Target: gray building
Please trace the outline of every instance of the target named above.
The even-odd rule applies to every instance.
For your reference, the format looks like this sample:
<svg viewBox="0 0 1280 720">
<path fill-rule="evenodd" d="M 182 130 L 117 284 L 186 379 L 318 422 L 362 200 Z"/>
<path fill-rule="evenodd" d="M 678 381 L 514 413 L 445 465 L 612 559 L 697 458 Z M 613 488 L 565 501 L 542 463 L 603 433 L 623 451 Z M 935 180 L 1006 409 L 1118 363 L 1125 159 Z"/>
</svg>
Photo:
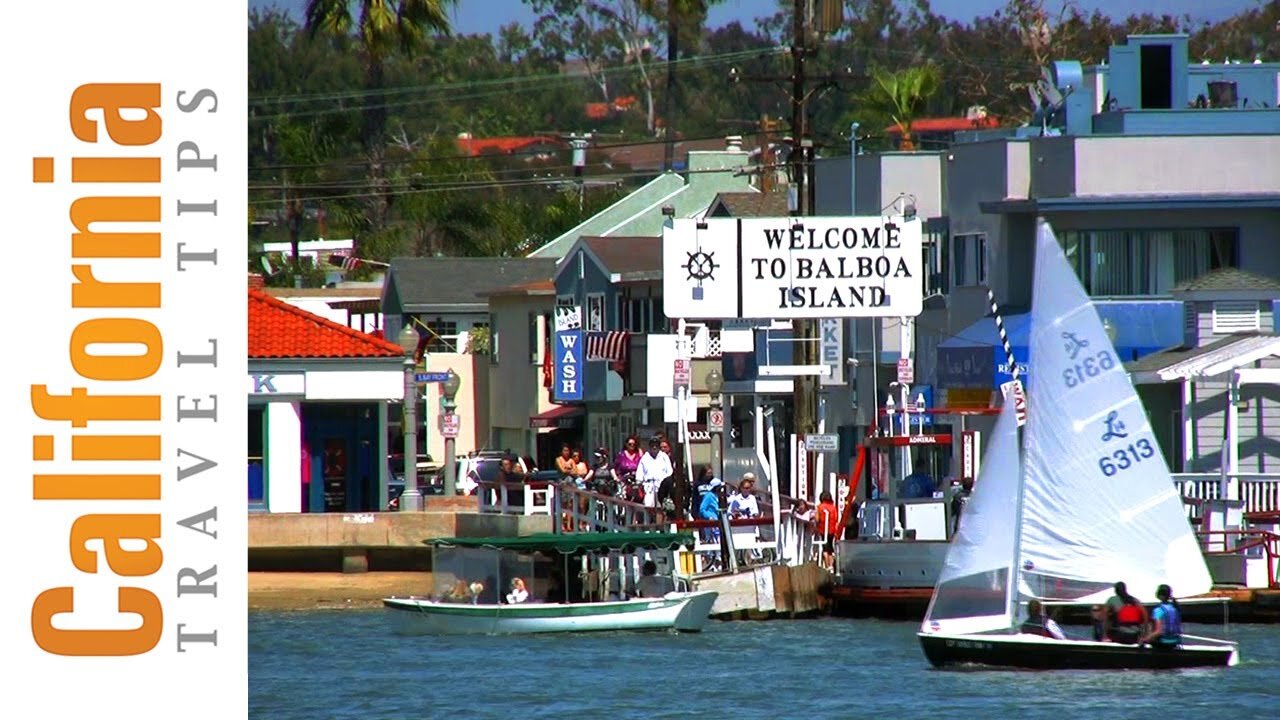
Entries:
<svg viewBox="0 0 1280 720">
<path fill-rule="evenodd" d="M 986 300 L 989 287 L 1001 306 L 1017 364 L 1029 384 L 1036 381 L 1035 363 L 1026 354 L 1036 218 L 1050 222 L 1126 362 L 1131 362 L 1174 471 L 1210 471 L 1218 468 L 1227 408 L 1250 405 L 1252 429 L 1238 425 L 1241 462 L 1252 468 L 1274 468 L 1276 457 L 1266 438 L 1277 399 L 1275 389 L 1260 383 L 1241 386 L 1242 399 L 1227 403 L 1230 369 L 1213 376 L 1193 374 L 1186 386 L 1156 377 L 1180 353 L 1239 352 L 1251 359 L 1240 370 L 1263 370 L 1270 363 L 1266 335 L 1277 332 L 1275 305 L 1280 296 L 1280 110 L 1276 110 L 1280 64 L 1189 64 L 1185 35 L 1137 36 L 1112 49 L 1107 65 L 1085 69 L 1074 63 L 1056 63 L 1042 91 L 1045 100 L 1031 127 L 964 133 L 949 150 L 933 153 L 888 153 L 827 161 L 818 167 L 820 213 L 876 214 L 895 202 L 910 202 L 928 226 L 925 311 L 914 321 L 915 381 L 934 389 L 937 405 L 960 405 L 988 398 L 1011 374 Z M 895 321 L 860 324 L 852 349 L 857 357 L 879 361 L 859 365 L 859 387 L 873 387 L 866 365 L 876 368 L 880 399 L 899 353 L 892 349 Z M 1234 311 L 1250 321 L 1225 319 Z M 1233 345 L 1247 336 L 1264 338 Z"/>
</svg>

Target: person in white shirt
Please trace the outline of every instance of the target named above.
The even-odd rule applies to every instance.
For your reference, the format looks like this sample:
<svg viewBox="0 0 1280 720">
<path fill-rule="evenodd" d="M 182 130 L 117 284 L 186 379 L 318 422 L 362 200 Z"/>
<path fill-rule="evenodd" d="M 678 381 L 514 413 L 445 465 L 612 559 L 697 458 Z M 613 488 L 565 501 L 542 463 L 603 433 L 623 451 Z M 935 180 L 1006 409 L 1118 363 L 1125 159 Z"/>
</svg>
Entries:
<svg viewBox="0 0 1280 720">
<path fill-rule="evenodd" d="M 754 494 L 755 478 L 753 473 L 748 472 L 744 474 L 739 484 L 738 491 L 731 496 L 728 506 L 730 517 L 735 518 L 758 518 L 761 514 L 757 498 Z"/>
<path fill-rule="evenodd" d="M 646 507 L 656 507 L 656 497 L 658 487 L 662 480 L 674 473 L 670 458 L 667 454 L 660 452 L 660 441 L 655 437 L 650 440 L 648 451 L 640 460 L 636 473 L 636 481 L 642 484 L 645 493 L 643 502 Z"/>
<path fill-rule="evenodd" d="M 525 584 L 522 578 L 518 577 L 512 580 L 511 588 L 511 592 L 506 595 L 507 604 L 516 604 L 526 602 L 529 598 L 529 593 Z"/>
</svg>

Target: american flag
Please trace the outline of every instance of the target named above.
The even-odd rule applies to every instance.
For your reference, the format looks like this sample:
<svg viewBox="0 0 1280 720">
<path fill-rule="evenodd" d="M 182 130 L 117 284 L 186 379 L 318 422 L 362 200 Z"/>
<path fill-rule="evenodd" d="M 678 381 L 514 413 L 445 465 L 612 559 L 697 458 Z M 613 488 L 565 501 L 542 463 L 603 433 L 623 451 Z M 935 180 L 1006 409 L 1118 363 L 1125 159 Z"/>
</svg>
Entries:
<svg viewBox="0 0 1280 720">
<path fill-rule="evenodd" d="M 353 270 L 361 264 L 361 260 L 355 257 L 337 254 L 336 253 L 329 256 L 329 264 L 340 267 L 344 270 Z"/>
<path fill-rule="evenodd" d="M 593 332 L 587 333 L 586 342 L 586 361 L 609 361 L 615 363 L 626 363 L 629 346 L 629 333 L 622 331 L 610 331 L 608 332 Z"/>
</svg>

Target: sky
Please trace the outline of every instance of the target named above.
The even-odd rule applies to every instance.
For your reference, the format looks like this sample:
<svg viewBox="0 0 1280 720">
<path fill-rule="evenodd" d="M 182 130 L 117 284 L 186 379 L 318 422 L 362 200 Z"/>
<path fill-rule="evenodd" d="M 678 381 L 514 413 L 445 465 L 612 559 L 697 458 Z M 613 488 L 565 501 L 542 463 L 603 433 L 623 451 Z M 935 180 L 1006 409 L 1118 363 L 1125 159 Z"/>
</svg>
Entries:
<svg viewBox="0 0 1280 720">
<path fill-rule="evenodd" d="M 1189 14 L 1197 20 L 1217 21 L 1259 4 L 1258 0 L 1074 0 L 1075 5 L 1087 13 L 1098 9 L 1120 18 L 1136 13 L 1172 14 L 1176 15 Z M 522 0 L 460 0 L 454 10 L 454 31 L 461 34 L 496 33 L 502 25 L 517 21 L 529 27 L 536 17 Z M 710 10 L 709 27 L 718 27 L 737 20 L 746 26 L 756 17 L 772 15 L 778 4 L 778 0 L 724 0 Z M 974 17 L 988 15 L 1006 5 L 1006 0 L 931 0 L 934 12 L 953 19 L 968 21 Z M 307 0 L 250 0 L 250 7 L 260 9 L 274 6 L 284 8 L 300 19 Z M 1055 8 L 1062 4 L 1057 0 L 1049 0 L 1048 7 Z"/>
</svg>

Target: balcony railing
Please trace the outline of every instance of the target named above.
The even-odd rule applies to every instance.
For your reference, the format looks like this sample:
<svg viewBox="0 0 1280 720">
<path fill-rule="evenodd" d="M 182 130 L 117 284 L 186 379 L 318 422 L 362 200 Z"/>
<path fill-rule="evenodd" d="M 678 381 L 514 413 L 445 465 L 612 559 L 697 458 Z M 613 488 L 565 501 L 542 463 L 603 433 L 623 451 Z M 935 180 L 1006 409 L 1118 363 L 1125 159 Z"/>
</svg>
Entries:
<svg viewBox="0 0 1280 720">
<path fill-rule="evenodd" d="M 1228 477 L 1224 483 L 1220 473 L 1183 473 L 1172 475 L 1187 505 L 1189 518 L 1199 519 L 1201 501 L 1226 499 L 1243 501 L 1243 513 L 1280 512 L 1280 473 L 1241 473 Z"/>
</svg>

